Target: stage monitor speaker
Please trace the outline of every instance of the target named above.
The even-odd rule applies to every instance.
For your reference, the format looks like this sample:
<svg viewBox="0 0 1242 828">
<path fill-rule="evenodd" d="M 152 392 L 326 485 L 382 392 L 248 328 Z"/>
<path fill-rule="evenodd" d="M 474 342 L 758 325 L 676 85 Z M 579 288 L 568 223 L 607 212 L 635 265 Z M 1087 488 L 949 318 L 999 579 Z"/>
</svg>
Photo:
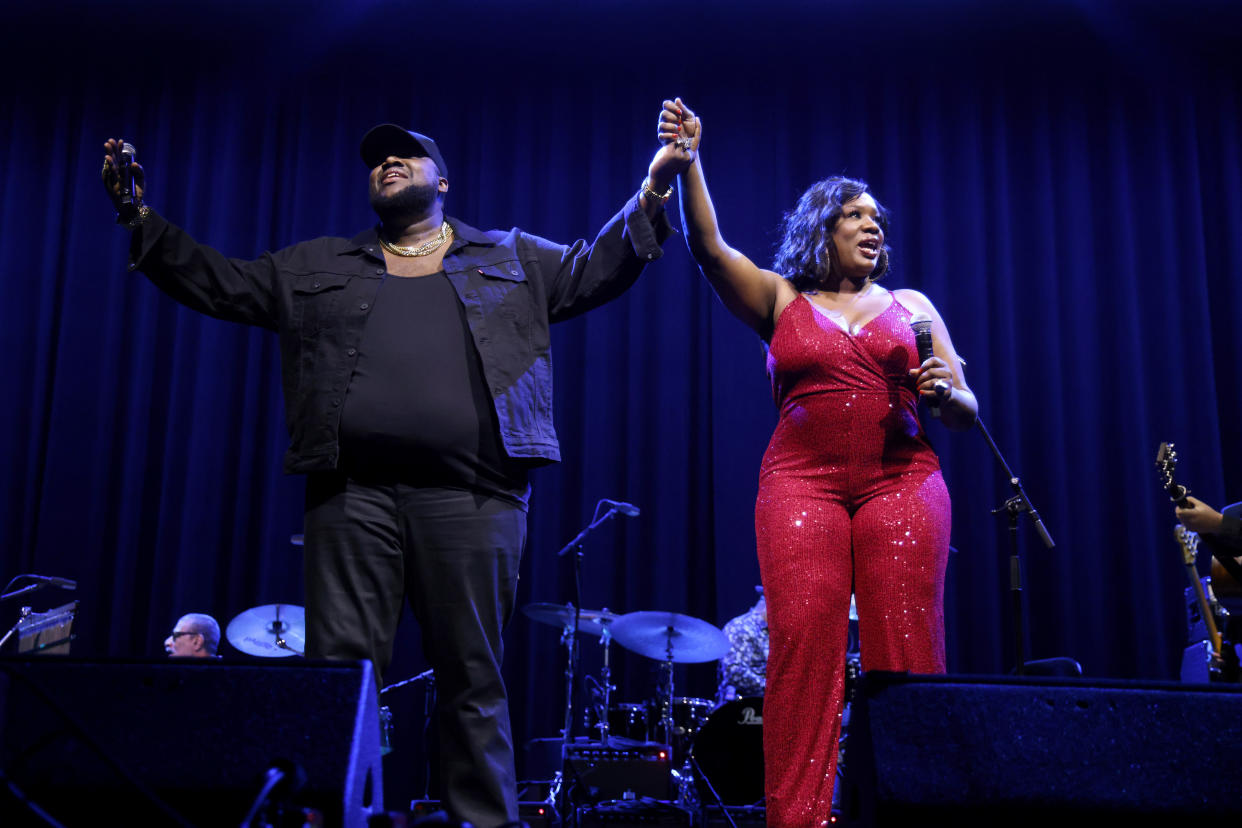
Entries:
<svg viewBox="0 0 1242 828">
<path fill-rule="evenodd" d="M 108 824 L 241 824 L 272 766 L 285 768 L 289 782 L 299 779 L 302 786 L 285 797 L 291 807 L 316 809 L 330 825 L 365 826 L 369 814 L 383 811 L 377 694 L 370 662 L 231 664 L 214 660 L 138 661 L 73 660 L 42 657 L 0 660 L 0 766 L 11 785 L 0 785 L 0 813 L 32 814 L 23 797 L 65 825 Z"/>
<path fill-rule="evenodd" d="M 852 706 L 845 752 L 843 823 L 882 826 L 916 824 L 910 820 L 945 819 L 950 825 L 1047 824 L 1062 828 L 1101 824 L 1101 818 L 1124 818 L 1125 826 L 1190 824 L 1177 818 L 1242 815 L 1242 687 L 1064 679 L 931 677 L 872 672 L 866 675 Z"/>
</svg>

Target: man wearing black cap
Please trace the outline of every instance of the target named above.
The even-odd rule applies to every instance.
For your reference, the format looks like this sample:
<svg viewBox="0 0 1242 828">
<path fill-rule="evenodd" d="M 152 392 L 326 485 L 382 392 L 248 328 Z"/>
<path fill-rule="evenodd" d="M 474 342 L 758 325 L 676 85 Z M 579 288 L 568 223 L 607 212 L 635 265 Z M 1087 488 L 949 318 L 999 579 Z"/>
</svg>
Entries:
<svg viewBox="0 0 1242 828">
<path fill-rule="evenodd" d="M 129 261 L 175 300 L 212 316 L 268 328 L 279 333 L 286 414 L 291 440 L 284 469 L 308 474 L 305 522 L 306 646 L 308 657 L 371 660 L 380 674 L 387 666 L 403 600 L 408 597 L 422 631 L 425 653 L 437 673 L 442 782 L 452 816 L 488 828 L 517 820 L 514 762 L 506 693 L 501 676 L 502 628 L 513 612 L 519 557 L 525 541 L 530 468 L 560 459 L 553 423 L 549 323 L 570 318 L 616 297 L 629 287 L 671 231 L 662 209 L 674 177 L 692 160 L 687 148 L 672 143 L 658 150 L 638 193 L 602 229 L 593 243 L 556 244 L 518 230 L 482 232 L 442 213 L 450 175 L 436 143 L 426 136 L 387 123 L 369 131 L 361 143 L 371 203 L 381 223 L 350 238 L 323 238 L 294 245 L 252 261 L 232 260 L 201 244 L 141 203 L 142 170 L 135 169 L 138 196 L 130 206 L 122 203 L 117 165 L 121 141 L 106 142 L 103 180 L 123 225 L 133 229 Z"/>
</svg>

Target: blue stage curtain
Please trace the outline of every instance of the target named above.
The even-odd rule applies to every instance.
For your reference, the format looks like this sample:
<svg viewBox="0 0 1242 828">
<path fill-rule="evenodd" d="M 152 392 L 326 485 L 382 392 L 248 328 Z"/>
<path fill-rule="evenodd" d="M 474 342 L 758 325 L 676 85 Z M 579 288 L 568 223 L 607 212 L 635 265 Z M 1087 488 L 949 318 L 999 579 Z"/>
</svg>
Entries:
<svg viewBox="0 0 1242 828">
<path fill-rule="evenodd" d="M 1044 13 L 988 3 L 906 4 L 860 12 L 841 4 L 775 4 L 763 14 L 727 3 L 715 14 L 644 2 L 609 8 L 480 4 L 477 9 L 429 10 L 421 4 L 256 4 L 247 10 L 172 4 L 53 7 L 12 28 L 0 122 L 8 126 L 0 194 L 0 417 L 0 575 L 37 571 L 80 581 L 76 653 L 153 656 L 181 612 L 208 611 L 224 622 L 252 605 L 301 601 L 301 479 L 279 473 L 286 442 L 275 338 L 182 309 L 125 266 L 127 234 L 115 227 L 98 179 L 104 139 L 121 136 L 138 146 L 154 208 L 229 255 L 248 257 L 318 235 L 350 235 L 373 222 L 357 140 L 371 124 L 392 120 L 435 136 L 452 170 L 448 212 L 482 228 L 516 226 L 561 241 L 590 236 L 637 189 L 652 154 L 660 99 L 679 93 L 704 117 L 703 159 L 727 240 L 762 264 L 770 262 L 780 216 L 813 180 L 836 173 L 864 177 L 892 214 L 893 271 L 884 284 L 923 290 L 946 318 L 987 425 L 1041 511 L 1058 547 L 1047 552 L 1023 524 L 1029 657 L 1074 656 L 1091 676 L 1175 678 L 1184 641 L 1184 574 L 1172 534 L 1174 518 L 1152 468 L 1158 442 L 1177 442 L 1184 481 L 1214 506 L 1242 498 L 1238 324 L 1242 311 L 1242 76 L 1236 12 L 1199 2 L 1193 24 L 1144 4 L 1052 3 Z M 749 606 L 757 579 L 752 518 L 758 464 L 776 418 L 758 339 L 722 309 L 675 236 L 636 286 L 614 304 L 555 328 L 556 418 L 566 462 L 536 473 L 519 602 L 570 600 L 571 565 L 554 553 L 587 522 L 599 497 L 634 501 L 643 511 L 600 528 L 586 544 L 583 603 L 590 608 L 679 611 L 720 624 Z M 947 597 L 949 669 L 966 673 L 1003 673 L 1013 665 L 1004 520 L 990 514 L 1010 492 L 977 433 L 951 434 L 928 420 L 954 500 L 954 528 Z M 507 660 L 517 740 L 556 734 L 563 660 L 555 630 L 518 617 L 509 630 Z M 622 701 L 650 694 L 653 664 L 612 648 Z M 712 695 L 713 667 L 678 668 L 678 695 Z M 423 669 L 413 629 L 403 638 L 391 678 Z M 124 59 L 125 28 L 137 49 L 136 69 Z M 587 646 L 585 668 L 597 669 L 599 652 Z"/>
</svg>

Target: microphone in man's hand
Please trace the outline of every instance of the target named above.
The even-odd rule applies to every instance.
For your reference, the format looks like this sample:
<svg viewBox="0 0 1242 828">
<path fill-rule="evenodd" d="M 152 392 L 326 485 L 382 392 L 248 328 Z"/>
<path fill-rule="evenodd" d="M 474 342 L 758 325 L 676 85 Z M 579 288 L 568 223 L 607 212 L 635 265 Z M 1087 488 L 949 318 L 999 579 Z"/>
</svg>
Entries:
<svg viewBox="0 0 1242 828">
<path fill-rule="evenodd" d="M 132 144 L 124 141 L 120 154 L 120 167 L 119 171 L 121 192 L 121 205 L 132 205 L 134 200 L 133 166 L 136 150 Z"/>
<path fill-rule="evenodd" d="M 929 315 L 919 311 L 911 317 L 910 326 L 914 334 L 920 366 L 934 355 L 931 331 L 932 321 Z M 940 394 L 948 393 L 949 385 L 944 380 L 936 380 L 933 389 Z M 933 417 L 939 418 L 940 412 L 938 403 L 933 401 L 929 403 L 929 410 Z"/>
<path fill-rule="evenodd" d="M 641 510 L 633 504 L 606 499 L 603 499 L 601 502 L 608 505 L 616 511 L 627 516 L 638 516 Z"/>
</svg>

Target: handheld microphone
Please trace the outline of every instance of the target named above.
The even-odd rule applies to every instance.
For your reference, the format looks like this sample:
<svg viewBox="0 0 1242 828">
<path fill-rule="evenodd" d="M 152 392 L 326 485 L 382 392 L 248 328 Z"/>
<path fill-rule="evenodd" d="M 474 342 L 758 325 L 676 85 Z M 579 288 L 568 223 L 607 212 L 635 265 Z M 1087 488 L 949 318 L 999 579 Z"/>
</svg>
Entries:
<svg viewBox="0 0 1242 828">
<path fill-rule="evenodd" d="M 132 164 L 137 151 L 132 144 L 124 141 L 120 154 L 120 169 L 121 205 L 133 205 L 134 192 Z"/>
<path fill-rule="evenodd" d="M 634 505 L 629 503 L 616 501 L 608 499 L 603 499 L 602 502 L 610 506 L 618 512 L 627 516 L 638 516 L 640 513 L 640 509 Z"/>
<path fill-rule="evenodd" d="M 934 355 L 931 331 L 932 320 L 926 313 L 918 312 L 911 317 L 910 326 L 914 334 L 919 360 L 921 365 Z M 935 391 L 942 394 L 948 391 L 948 384 L 941 380 L 937 380 L 933 387 Z M 931 415 L 936 418 L 940 418 L 940 408 L 936 401 L 930 401 L 929 408 Z"/>
</svg>

